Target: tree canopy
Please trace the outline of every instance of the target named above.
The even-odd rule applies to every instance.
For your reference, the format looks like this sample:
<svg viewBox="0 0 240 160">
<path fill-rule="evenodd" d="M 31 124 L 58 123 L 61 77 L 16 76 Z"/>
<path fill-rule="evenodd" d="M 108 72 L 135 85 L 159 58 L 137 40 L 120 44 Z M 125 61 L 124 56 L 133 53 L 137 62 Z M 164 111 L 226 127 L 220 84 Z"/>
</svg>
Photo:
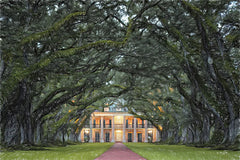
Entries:
<svg viewBox="0 0 240 160">
<path fill-rule="evenodd" d="M 69 1 L 46 0 L 20 1 L 2 0 L 1 5 L 1 63 L 0 67 L 1 121 L 1 144 L 8 146 L 25 143 L 32 144 L 50 140 L 59 132 L 65 133 L 69 127 L 72 132 L 77 133 L 92 112 L 96 109 L 100 109 L 108 102 L 118 101 L 123 102 L 122 106 L 128 108 L 129 112 L 140 118 L 149 120 L 161 133 L 161 140 L 171 143 L 207 143 L 232 145 L 238 143 L 240 120 L 240 57 L 239 53 L 240 39 L 239 29 L 240 25 L 239 2 L 232 0 L 208 1 L 204 0 L 192 1 L 179 0 L 175 1 L 162 0 L 156 1 L 147 0 L 135 1 L 131 0 L 109 1 L 100 1 L 96 0 L 84 1 L 75 0 Z"/>
</svg>

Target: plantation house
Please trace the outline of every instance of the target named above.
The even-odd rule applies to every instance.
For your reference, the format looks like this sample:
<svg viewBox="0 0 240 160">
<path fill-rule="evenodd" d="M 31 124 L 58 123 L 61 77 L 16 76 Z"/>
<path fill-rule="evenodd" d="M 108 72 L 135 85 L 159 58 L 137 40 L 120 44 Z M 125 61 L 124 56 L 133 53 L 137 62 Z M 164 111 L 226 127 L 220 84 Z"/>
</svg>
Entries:
<svg viewBox="0 0 240 160">
<path fill-rule="evenodd" d="M 91 114 L 90 120 L 89 124 L 85 126 L 82 130 L 80 135 L 83 142 L 150 142 L 148 141 L 154 142 L 158 141 L 159 134 L 156 128 L 146 120 L 142 120 L 138 118 L 136 118 L 131 114 L 129 114 L 125 108 L 114 108 L 106 107 L 103 112 L 96 111 Z"/>
</svg>

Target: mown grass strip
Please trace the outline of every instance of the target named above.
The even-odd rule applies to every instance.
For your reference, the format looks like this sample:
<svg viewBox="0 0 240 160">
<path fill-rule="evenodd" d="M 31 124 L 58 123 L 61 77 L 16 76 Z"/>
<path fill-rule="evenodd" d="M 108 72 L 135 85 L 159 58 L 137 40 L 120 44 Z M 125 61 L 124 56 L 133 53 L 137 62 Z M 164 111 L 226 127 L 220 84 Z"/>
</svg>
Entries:
<svg viewBox="0 0 240 160">
<path fill-rule="evenodd" d="M 103 153 L 109 149 L 113 144 L 114 143 L 82 143 L 84 144 L 73 145 L 69 145 L 65 147 L 46 147 L 45 146 L 43 150 L 25 151 L 16 151 L 0 152 L 0 159 L 3 160 L 92 160 L 98 157 Z"/>
<path fill-rule="evenodd" d="M 140 155 L 148 160 L 239 160 L 240 158 L 240 152 L 238 151 L 215 150 L 212 150 L 208 148 L 201 148 L 189 147 L 182 145 L 159 145 L 144 143 L 125 143 L 126 146 L 134 152 Z"/>
</svg>

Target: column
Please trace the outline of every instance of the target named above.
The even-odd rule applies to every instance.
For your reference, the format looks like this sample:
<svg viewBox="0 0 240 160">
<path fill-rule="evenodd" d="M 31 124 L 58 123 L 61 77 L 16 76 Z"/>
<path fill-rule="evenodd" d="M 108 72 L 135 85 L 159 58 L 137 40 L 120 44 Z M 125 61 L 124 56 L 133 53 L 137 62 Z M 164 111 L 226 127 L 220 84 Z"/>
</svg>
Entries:
<svg viewBox="0 0 240 160">
<path fill-rule="evenodd" d="M 103 117 L 101 117 L 101 129 L 100 142 L 104 142 L 103 135 Z"/>
<path fill-rule="evenodd" d="M 147 120 L 144 120 L 144 124 L 145 132 L 145 138 L 144 142 L 148 142 L 148 138 L 147 125 Z"/>
<path fill-rule="evenodd" d="M 134 138 L 133 142 L 137 142 L 136 127 L 136 118 L 134 118 Z"/>
<path fill-rule="evenodd" d="M 121 141 L 126 142 L 125 135 L 126 125 L 125 120 L 125 116 L 123 116 L 123 140 Z"/>
<path fill-rule="evenodd" d="M 90 138 L 89 142 L 92 143 L 93 142 L 92 135 L 92 115 L 90 118 L 90 123 L 89 121 L 90 125 L 90 129 L 89 138 Z"/>
<path fill-rule="evenodd" d="M 159 133 L 157 129 L 156 130 L 156 142 L 160 141 L 159 140 Z"/>
<path fill-rule="evenodd" d="M 114 116 L 112 116 L 112 138 L 111 142 L 115 142 L 114 129 Z"/>
<path fill-rule="evenodd" d="M 83 130 L 81 129 L 78 137 L 78 141 L 81 142 L 82 142 L 82 138 L 81 138 Z"/>
</svg>

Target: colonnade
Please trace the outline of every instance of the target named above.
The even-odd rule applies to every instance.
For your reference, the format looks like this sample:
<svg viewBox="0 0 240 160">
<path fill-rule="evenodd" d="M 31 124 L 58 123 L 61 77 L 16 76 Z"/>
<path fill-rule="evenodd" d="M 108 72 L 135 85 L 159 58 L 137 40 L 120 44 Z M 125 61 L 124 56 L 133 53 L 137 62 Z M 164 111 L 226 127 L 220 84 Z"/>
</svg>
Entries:
<svg viewBox="0 0 240 160">
<path fill-rule="evenodd" d="M 103 122 L 104 118 L 105 117 L 101 116 L 101 120 L 100 131 L 101 129 L 100 136 L 100 142 L 104 142 L 104 126 Z M 115 129 L 114 116 L 112 116 L 111 123 L 111 129 L 112 135 L 111 142 L 115 142 Z M 133 133 L 133 142 L 137 142 L 137 128 L 136 124 L 137 122 L 137 118 L 134 118 Z M 122 142 L 126 142 L 126 127 L 125 116 L 123 116 L 123 128 L 121 128 L 123 132 L 122 137 Z M 144 138 L 144 142 L 148 142 L 148 130 L 147 120 L 144 120 Z M 89 142 L 93 142 L 93 128 L 92 117 L 90 117 L 90 121 L 89 124 L 90 126 L 89 139 L 90 137 Z M 158 133 L 156 133 L 157 138 L 156 141 L 158 138 Z"/>
</svg>

